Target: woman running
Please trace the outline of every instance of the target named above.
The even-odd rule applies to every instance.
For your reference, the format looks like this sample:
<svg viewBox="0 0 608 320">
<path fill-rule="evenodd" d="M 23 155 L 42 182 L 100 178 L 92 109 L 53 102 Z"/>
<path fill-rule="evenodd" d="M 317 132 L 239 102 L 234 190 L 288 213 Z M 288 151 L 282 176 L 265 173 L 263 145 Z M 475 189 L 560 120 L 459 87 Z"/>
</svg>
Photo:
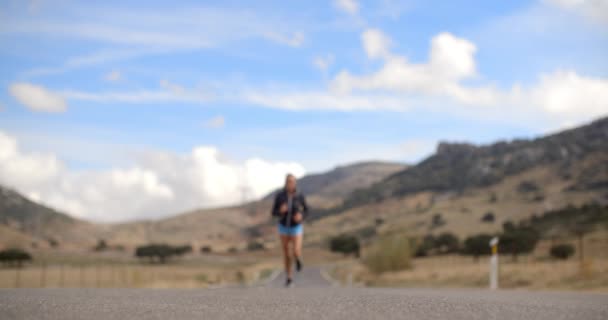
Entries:
<svg viewBox="0 0 608 320">
<path fill-rule="evenodd" d="M 290 251 L 290 243 L 293 243 L 293 255 L 295 259 L 296 270 L 299 272 L 302 268 L 301 248 L 302 246 L 303 226 L 302 224 L 308 213 L 308 207 L 306 203 L 305 198 L 302 194 L 297 193 L 296 186 L 296 179 L 294 175 L 287 174 L 284 189 L 279 192 L 275 197 L 272 213 L 273 216 L 280 217 L 278 225 L 278 229 L 283 252 L 286 281 L 285 285 L 288 287 L 292 284 L 293 275 L 291 266 L 292 262 Z"/>
</svg>

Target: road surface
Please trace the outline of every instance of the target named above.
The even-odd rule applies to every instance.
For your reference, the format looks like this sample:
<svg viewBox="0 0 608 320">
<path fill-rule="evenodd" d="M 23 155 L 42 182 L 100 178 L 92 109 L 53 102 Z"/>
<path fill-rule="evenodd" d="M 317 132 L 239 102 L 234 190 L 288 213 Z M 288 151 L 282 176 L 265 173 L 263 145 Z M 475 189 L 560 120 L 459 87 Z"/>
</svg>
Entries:
<svg viewBox="0 0 608 320">
<path fill-rule="evenodd" d="M 349 319 L 529 319 L 578 319 L 608 319 L 608 295 L 575 293 L 543 293 L 509 290 L 493 292 L 486 290 L 442 289 L 400 289 L 332 287 L 316 268 L 310 267 L 297 276 L 295 288 L 281 288 L 285 277 L 280 275 L 261 285 L 248 288 L 194 289 L 0 289 L 0 319 L 164 319 Z"/>
</svg>

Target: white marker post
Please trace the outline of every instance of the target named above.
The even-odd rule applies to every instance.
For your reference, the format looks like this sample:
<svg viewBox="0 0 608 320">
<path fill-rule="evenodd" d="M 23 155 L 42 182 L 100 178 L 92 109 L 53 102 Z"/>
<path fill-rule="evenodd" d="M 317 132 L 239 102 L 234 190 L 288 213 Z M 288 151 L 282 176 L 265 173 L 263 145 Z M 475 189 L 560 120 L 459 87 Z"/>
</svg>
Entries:
<svg viewBox="0 0 608 320">
<path fill-rule="evenodd" d="M 494 290 L 498 289 L 498 244 L 499 240 L 497 236 L 491 239 L 490 244 L 492 254 L 490 260 L 490 275 L 489 273 L 490 290 Z"/>
</svg>

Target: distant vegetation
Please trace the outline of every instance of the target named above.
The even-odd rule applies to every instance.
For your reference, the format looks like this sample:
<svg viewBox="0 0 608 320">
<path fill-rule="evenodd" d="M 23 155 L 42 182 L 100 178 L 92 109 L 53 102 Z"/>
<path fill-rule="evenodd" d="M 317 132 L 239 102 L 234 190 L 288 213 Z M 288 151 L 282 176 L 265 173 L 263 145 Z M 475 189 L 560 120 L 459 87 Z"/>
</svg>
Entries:
<svg viewBox="0 0 608 320">
<path fill-rule="evenodd" d="M 192 252 L 192 247 L 189 245 L 177 246 L 173 246 L 166 244 L 151 244 L 137 247 L 135 252 L 135 256 L 139 258 L 146 259 L 151 263 L 156 262 L 161 263 L 165 263 L 171 258 L 177 256 L 181 256 L 187 253 Z"/>
<path fill-rule="evenodd" d="M 579 246 L 582 246 L 582 237 L 595 228 L 603 226 L 608 228 L 608 206 L 602 206 L 598 204 L 588 204 L 580 207 L 568 206 L 561 209 L 546 212 L 540 216 L 534 215 L 529 219 L 522 221 L 518 224 L 508 221 L 504 223 L 502 232 L 494 234 L 480 234 L 469 236 L 462 243 L 453 233 L 445 232 L 438 235 L 429 234 L 415 241 L 416 245 L 414 253 L 416 257 L 423 257 L 442 254 L 457 253 L 471 256 L 477 259 L 481 256 L 490 254 L 489 242 L 493 236 L 499 236 L 499 253 L 510 255 L 514 261 L 521 255 L 528 254 L 532 252 L 542 237 L 546 237 L 555 232 L 566 235 L 579 237 Z M 550 253 L 554 258 L 566 259 L 574 254 L 574 247 L 567 245 L 560 245 L 552 248 Z M 482 222 L 493 222 L 495 217 L 493 212 L 488 212 L 481 218 Z M 435 214 L 432 219 L 432 225 L 441 225 L 441 214 Z"/>
<path fill-rule="evenodd" d="M 438 236 L 434 236 L 431 234 L 426 235 L 423 239 L 419 240 L 415 253 L 415 256 L 422 257 L 430 255 L 455 253 L 459 252 L 460 248 L 460 242 L 457 236 L 452 233 L 448 232 L 444 232 Z"/>
<path fill-rule="evenodd" d="M 356 258 L 360 257 L 360 243 L 358 238 L 352 235 L 342 234 L 331 238 L 329 242 L 330 250 L 333 252 L 341 253 L 345 255 L 354 254 Z"/>
<path fill-rule="evenodd" d="M 560 245 L 555 245 L 550 248 L 550 255 L 556 259 L 565 260 L 572 256 L 575 252 L 574 246 L 573 246 L 569 244 L 558 244 Z"/>
<path fill-rule="evenodd" d="M 487 223 L 494 223 L 495 219 L 495 216 L 493 212 L 487 212 L 481 219 L 482 222 Z"/>
<path fill-rule="evenodd" d="M 21 268 L 25 262 L 28 262 L 32 260 L 32 256 L 27 252 L 21 249 L 15 248 L 11 248 L 0 251 L 0 261 L 4 266 Z"/>
<path fill-rule="evenodd" d="M 541 235 L 537 229 L 525 222 L 520 223 L 518 226 L 510 222 L 503 223 L 503 232 L 499 236 L 500 239 L 499 246 L 501 253 L 510 254 L 515 262 L 520 254 L 527 254 L 533 251 L 537 243 L 540 239 Z"/>
<path fill-rule="evenodd" d="M 366 254 L 363 260 L 368 269 L 375 273 L 381 273 L 389 271 L 397 271 L 407 269 L 411 267 L 412 247 L 410 239 L 404 235 L 393 234 L 381 237 Z"/>
<path fill-rule="evenodd" d="M 465 239 L 462 251 L 461 250 L 462 254 L 467 255 L 473 256 L 476 261 L 480 256 L 484 255 L 488 255 L 492 252 L 489 246 L 489 243 L 493 236 L 488 234 L 479 234 L 477 235 L 471 236 Z"/>
<path fill-rule="evenodd" d="M 264 250 L 265 248 L 264 244 L 260 242 L 256 241 L 250 241 L 247 245 L 247 250 L 250 251 L 255 251 Z"/>
<path fill-rule="evenodd" d="M 501 182 L 506 178 L 536 167 L 551 165 L 561 166 L 561 172 L 569 169 L 591 155 L 605 152 L 607 138 L 608 118 L 602 118 L 586 126 L 531 140 L 502 141 L 486 146 L 479 146 L 463 143 L 447 143 L 443 142 L 438 145 L 436 153 L 414 166 L 398 172 L 367 188 L 356 190 L 345 199 L 343 207 L 345 209 L 378 202 L 391 198 L 404 196 L 424 191 L 439 192 L 453 191 L 458 192 L 472 188 L 482 188 Z M 606 177 L 606 170 L 601 167 L 593 166 L 588 169 L 584 168 L 582 174 L 573 177 L 572 185 L 566 190 L 587 190 L 605 188 L 608 184 Z M 517 187 L 523 193 L 529 192 L 533 194 L 541 190 L 534 181 L 526 181 Z M 498 198 L 490 196 L 490 202 L 495 202 Z M 542 194 L 532 200 L 540 201 Z"/>
</svg>

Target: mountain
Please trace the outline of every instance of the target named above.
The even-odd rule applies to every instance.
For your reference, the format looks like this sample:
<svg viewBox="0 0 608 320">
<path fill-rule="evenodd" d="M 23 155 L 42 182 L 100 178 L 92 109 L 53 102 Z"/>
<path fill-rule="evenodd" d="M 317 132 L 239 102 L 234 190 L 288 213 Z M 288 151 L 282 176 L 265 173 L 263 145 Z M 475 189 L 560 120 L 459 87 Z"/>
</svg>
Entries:
<svg viewBox="0 0 608 320">
<path fill-rule="evenodd" d="M 18 243 L 22 244 L 27 238 L 30 242 L 25 245 L 31 245 L 34 241 L 39 246 L 68 244 L 72 245 L 77 243 L 84 244 L 92 244 L 95 240 L 91 232 L 96 229 L 95 225 L 72 217 L 64 213 L 34 202 L 14 190 L 0 186 L 0 227 L 3 231 L 3 236 L 0 240 L 0 244 L 13 244 Z"/>
<path fill-rule="evenodd" d="M 604 158 L 608 152 L 608 118 L 603 118 L 588 125 L 532 140 L 515 140 L 510 142 L 502 141 L 486 146 L 477 146 L 465 143 L 440 143 L 435 154 L 415 166 L 396 173 L 369 187 L 351 194 L 346 201 L 347 206 L 352 207 L 393 197 L 397 197 L 424 191 L 444 192 L 449 191 L 459 192 L 468 188 L 483 187 L 494 185 L 508 177 L 536 167 L 555 165 L 559 167 L 560 174 L 573 179 L 571 188 L 582 190 L 590 188 L 608 188 L 608 162 L 598 161 L 584 162 L 592 157 Z M 583 169 L 574 176 L 572 170 Z"/>
<path fill-rule="evenodd" d="M 347 196 L 343 204 L 322 212 L 321 217 L 309 223 L 305 240 L 308 245 L 325 243 L 328 237 L 341 233 L 349 233 L 357 235 L 363 239 L 372 239 L 375 235 L 387 232 L 404 232 L 414 235 L 437 234 L 450 231 L 460 237 L 483 232 L 491 233 L 500 230 L 502 223 L 509 221 L 517 222 L 545 212 L 573 205 L 578 206 L 590 203 L 608 204 L 608 118 L 602 118 L 587 125 L 530 140 L 520 139 L 479 146 L 465 143 L 439 143 L 435 153 L 418 164 L 397 172 L 366 188 L 356 190 Z"/>
<path fill-rule="evenodd" d="M 307 196 L 328 199 L 342 199 L 357 189 L 369 187 L 373 184 L 378 182 L 390 175 L 406 169 L 407 165 L 396 163 L 373 161 L 368 162 L 362 162 L 349 165 L 339 166 L 329 171 L 321 173 L 306 175 L 298 180 L 298 189 Z M 270 200 L 279 189 L 270 194 L 264 198 Z"/>
<path fill-rule="evenodd" d="M 100 238 L 106 239 L 111 243 L 122 244 L 128 246 L 149 242 L 191 243 L 196 246 L 210 246 L 215 250 L 226 250 L 232 247 L 243 247 L 249 239 L 266 234 L 275 234 L 270 230 L 272 226 L 269 212 L 273 201 L 274 192 L 261 199 L 244 204 L 220 208 L 194 210 L 156 221 L 139 221 L 106 226 L 100 234 Z M 324 173 L 306 175 L 298 180 L 298 188 L 306 195 L 313 212 L 319 208 L 340 204 L 343 198 L 355 189 L 366 187 L 381 180 L 385 177 L 406 167 L 400 164 L 381 162 L 364 162 L 345 166 L 341 166 Z"/>
</svg>

